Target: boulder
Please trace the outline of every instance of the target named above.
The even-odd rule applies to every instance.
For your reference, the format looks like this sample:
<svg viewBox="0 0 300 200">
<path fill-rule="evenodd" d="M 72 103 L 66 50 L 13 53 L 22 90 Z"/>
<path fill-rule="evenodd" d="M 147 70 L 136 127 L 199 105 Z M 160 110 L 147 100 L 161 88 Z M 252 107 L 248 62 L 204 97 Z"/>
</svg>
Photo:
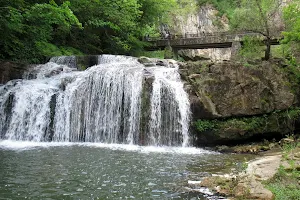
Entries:
<svg viewBox="0 0 300 200">
<path fill-rule="evenodd" d="M 202 113 L 202 111 L 194 113 L 194 117 L 198 119 L 209 118 L 218 118 L 244 116 L 248 116 L 269 113 L 275 110 L 283 110 L 287 109 L 296 103 L 296 99 L 289 85 L 289 82 L 279 66 L 271 62 L 263 62 L 254 67 L 248 67 L 238 63 L 226 62 L 221 63 L 211 64 L 204 64 L 198 63 L 198 66 L 191 64 L 184 66 L 186 70 L 180 70 L 184 79 L 191 84 L 198 99 L 198 107 L 205 110 L 211 114 L 207 115 L 197 115 L 197 113 Z"/>
</svg>

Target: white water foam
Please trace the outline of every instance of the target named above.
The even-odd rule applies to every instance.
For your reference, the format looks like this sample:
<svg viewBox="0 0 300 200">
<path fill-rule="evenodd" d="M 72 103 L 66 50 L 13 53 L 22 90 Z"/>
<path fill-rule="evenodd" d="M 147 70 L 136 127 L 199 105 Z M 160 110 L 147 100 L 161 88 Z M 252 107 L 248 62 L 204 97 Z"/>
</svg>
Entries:
<svg viewBox="0 0 300 200">
<path fill-rule="evenodd" d="M 143 146 L 134 145 L 118 144 L 96 143 L 86 143 L 64 142 L 40 142 L 22 141 L 0 140 L 0 149 L 8 150 L 19 151 L 33 150 L 39 148 L 65 147 L 67 148 L 73 146 L 80 146 L 90 148 L 103 148 L 112 150 L 131 151 L 129 152 L 147 153 L 145 154 L 152 153 L 175 154 L 197 155 L 208 154 L 219 154 L 219 153 L 198 148 L 188 147 L 171 147 Z"/>
</svg>

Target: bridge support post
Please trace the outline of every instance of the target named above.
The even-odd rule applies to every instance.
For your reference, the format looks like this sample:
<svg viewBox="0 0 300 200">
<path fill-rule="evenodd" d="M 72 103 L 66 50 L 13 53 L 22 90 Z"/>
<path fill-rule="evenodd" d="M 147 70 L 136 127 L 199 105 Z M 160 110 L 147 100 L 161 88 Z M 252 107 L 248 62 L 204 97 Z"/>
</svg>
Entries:
<svg viewBox="0 0 300 200">
<path fill-rule="evenodd" d="M 231 51 L 231 59 L 233 59 L 237 56 L 239 51 L 241 48 L 241 42 L 239 41 L 234 41 L 232 42 Z"/>
<path fill-rule="evenodd" d="M 179 56 L 178 55 L 178 49 L 174 48 L 172 48 L 173 54 L 174 59 L 178 60 Z"/>
<path fill-rule="evenodd" d="M 171 46 L 166 46 L 164 50 L 164 58 L 167 59 L 172 59 L 173 57 L 173 50 Z"/>
</svg>

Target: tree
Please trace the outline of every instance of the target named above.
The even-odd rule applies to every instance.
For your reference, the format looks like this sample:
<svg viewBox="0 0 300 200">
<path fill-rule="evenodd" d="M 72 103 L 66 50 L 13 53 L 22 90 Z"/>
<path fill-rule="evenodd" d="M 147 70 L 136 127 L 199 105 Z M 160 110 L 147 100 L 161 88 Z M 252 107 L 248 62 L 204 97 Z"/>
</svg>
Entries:
<svg viewBox="0 0 300 200">
<path fill-rule="evenodd" d="M 28 62 L 39 62 L 46 56 L 53 56 L 52 52 L 56 51 L 60 54 L 62 53 L 55 44 L 57 42 L 62 42 L 63 38 L 70 32 L 72 26 L 80 27 L 81 25 L 76 17 L 69 8 L 69 2 L 65 2 L 59 6 L 54 1 L 50 1 L 50 3 L 36 3 L 32 5 L 27 2 L 14 0 L 5 2 L 5 6 L 0 8 L 0 39 L 1 37 L 0 46 L 0 57 L 6 59 L 27 61 Z"/>
<path fill-rule="evenodd" d="M 84 0 L 70 0 L 70 2 L 61 0 L 2 0 L 0 8 L 0 59 L 19 60 L 30 62 L 42 62 L 46 56 L 86 53 L 84 54 L 99 54 L 104 53 L 134 55 L 135 52 L 142 51 L 146 43 L 141 40 L 147 34 L 158 31 L 156 28 L 159 23 L 170 16 L 170 11 L 177 6 L 177 0 L 94 0 L 90 1 Z"/>
<path fill-rule="evenodd" d="M 281 21 L 281 17 L 279 12 L 281 5 L 282 0 L 242 0 L 240 8 L 237 8 L 235 11 L 231 21 L 231 26 L 233 30 L 242 31 L 248 31 L 259 34 L 263 36 L 265 40 L 266 49 L 265 50 L 265 60 L 269 60 L 271 55 L 271 44 L 272 38 L 279 36 L 281 31 L 283 30 L 283 26 Z"/>
<path fill-rule="evenodd" d="M 283 9 L 283 15 L 285 23 L 286 30 L 282 33 L 285 39 L 281 42 L 284 44 L 288 44 L 290 51 L 289 53 L 293 55 L 294 56 L 298 53 L 297 57 L 300 57 L 300 17 L 300 0 L 295 0 Z"/>
</svg>

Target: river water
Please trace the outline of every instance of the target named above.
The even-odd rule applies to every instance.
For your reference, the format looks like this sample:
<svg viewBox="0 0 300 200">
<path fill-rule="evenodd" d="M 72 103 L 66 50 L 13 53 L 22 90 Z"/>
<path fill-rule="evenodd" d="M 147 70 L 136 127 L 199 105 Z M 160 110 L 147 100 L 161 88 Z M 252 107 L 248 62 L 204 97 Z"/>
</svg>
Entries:
<svg viewBox="0 0 300 200">
<path fill-rule="evenodd" d="M 223 171 L 231 167 L 236 167 L 239 161 L 243 161 L 240 156 L 234 155 L 225 155 L 200 149 L 192 148 L 164 147 L 146 147 L 127 145 L 84 143 L 47 143 L 19 142 L 3 140 L 0 144 L 0 199 L 220 199 L 220 197 L 212 196 L 204 196 L 198 193 L 189 191 L 188 186 L 188 181 L 196 181 L 209 174 Z"/>
</svg>

